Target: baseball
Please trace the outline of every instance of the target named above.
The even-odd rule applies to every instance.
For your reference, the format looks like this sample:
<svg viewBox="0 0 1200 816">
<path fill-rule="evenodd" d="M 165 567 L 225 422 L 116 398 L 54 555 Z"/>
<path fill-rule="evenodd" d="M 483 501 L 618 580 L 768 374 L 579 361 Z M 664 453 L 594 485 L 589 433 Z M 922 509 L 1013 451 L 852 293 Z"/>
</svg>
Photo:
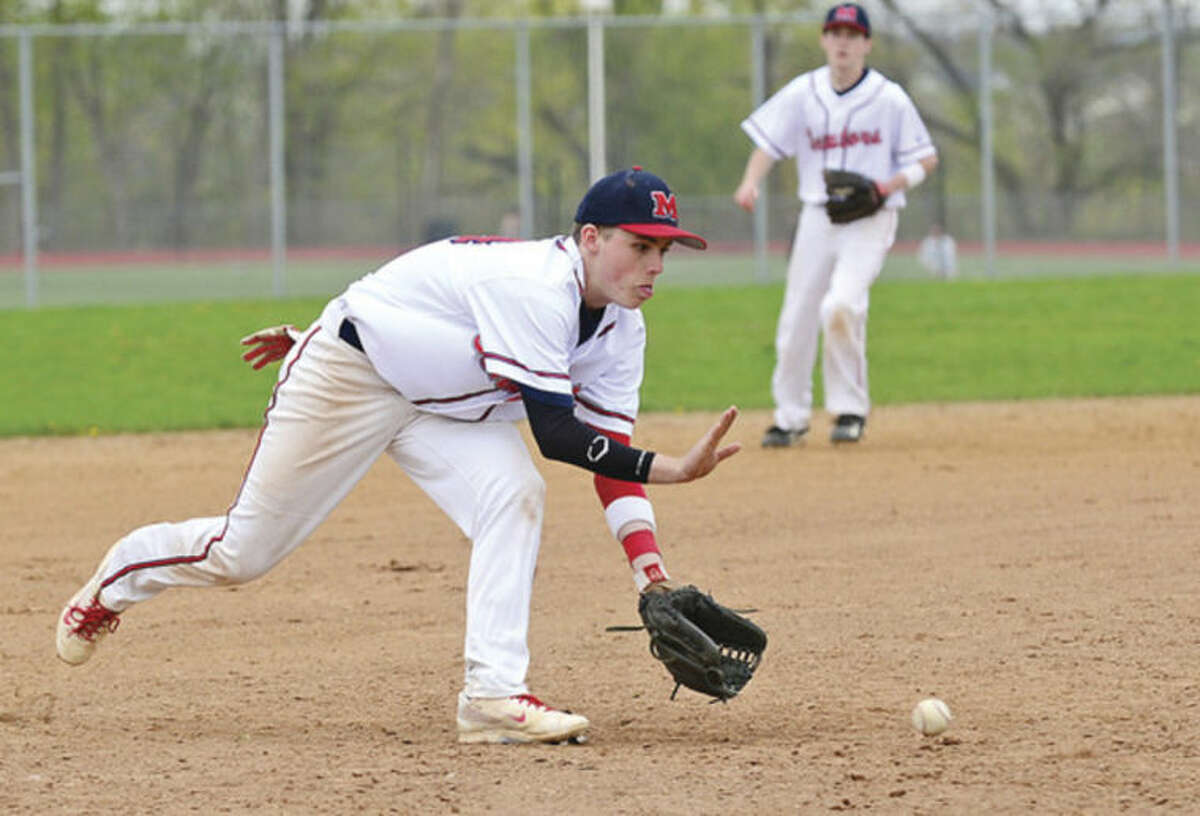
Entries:
<svg viewBox="0 0 1200 816">
<path fill-rule="evenodd" d="M 949 726 L 953 718 L 950 710 L 944 701 L 936 698 L 928 698 L 919 702 L 912 711 L 911 718 L 913 727 L 919 732 L 927 736 L 937 735 L 945 731 Z"/>
</svg>

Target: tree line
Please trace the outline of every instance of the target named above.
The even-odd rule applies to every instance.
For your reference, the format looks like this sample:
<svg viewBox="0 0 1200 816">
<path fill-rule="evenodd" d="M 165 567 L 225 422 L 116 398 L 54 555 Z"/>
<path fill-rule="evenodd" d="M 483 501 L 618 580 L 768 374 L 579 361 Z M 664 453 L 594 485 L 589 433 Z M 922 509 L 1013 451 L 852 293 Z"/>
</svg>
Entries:
<svg viewBox="0 0 1200 816">
<path fill-rule="evenodd" d="M 321 27 L 322 23 L 402 19 L 535 18 L 579 14 L 580 4 L 563 0 L 511 2 L 349 0 L 176 2 L 116 5 L 92 0 L 0 1 L 5 23 L 290 21 L 283 43 L 288 233 L 292 245 L 412 244 L 444 225 L 480 229 L 499 224 L 516 207 L 515 28 L 431 26 L 417 30 Z M 61 250 L 261 245 L 269 231 L 267 38 L 201 28 L 177 34 L 110 33 L 70 36 L 42 28 L 33 40 L 39 211 L 45 247 Z M 1004 234 L 1028 238 L 1131 237 L 1161 227 L 1163 87 L 1157 2 L 1146 4 L 1144 25 L 1114 24 L 1109 0 L 1080 3 L 1078 16 L 1038 28 L 1002 3 L 991 0 L 996 19 L 993 86 L 995 166 Z M 746 231 L 727 202 L 751 146 L 737 125 L 752 108 L 750 30 L 742 21 L 707 26 L 612 26 L 605 33 L 608 163 L 659 167 L 681 193 L 699 202 L 698 225 L 722 235 Z M 944 170 L 921 192 L 925 221 L 939 220 L 965 235 L 977 225 L 981 134 L 978 34 L 970 25 L 948 30 L 942 15 L 917 15 L 901 0 L 880 0 L 872 64 L 908 88 L 939 143 Z M 536 233 L 563 229 L 588 178 L 587 35 L 579 26 L 530 28 Z M 821 62 L 816 22 L 786 22 L 765 27 L 763 63 L 767 93 Z M 0 162 L 0 170 L 19 167 L 19 107 L 15 37 L 0 38 Z M 1182 5 L 1177 77 L 1195 62 L 1195 34 Z M 746 14 L 806 10 L 809 3 L 729 3 L 732 12 Z M 661 0 L 615 0 L 613 14 L 658 14 Z M 791 171 L 771 174 L 771 193 L 785 203 L 796 187 Z M 1195 123 L 1198 100 L 1181 88 L 1180 124 Z M 1200 194 L 1195 161 L 1185 165 L 1184 196 Z M 12 195 L 0 205 L 17 216 Z"/>
</svg>

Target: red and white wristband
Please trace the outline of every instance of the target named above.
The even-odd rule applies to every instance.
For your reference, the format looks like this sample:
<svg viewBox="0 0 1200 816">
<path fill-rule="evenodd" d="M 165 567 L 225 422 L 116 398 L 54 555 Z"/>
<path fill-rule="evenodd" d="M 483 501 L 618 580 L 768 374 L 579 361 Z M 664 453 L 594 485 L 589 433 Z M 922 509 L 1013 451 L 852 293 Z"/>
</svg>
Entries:
<svg viewBox="0 0 1200 816">
<path fill-rule="evenodd" d="M 611 501 L 605 508 L 606 520 L 613 535 L 620 540 L 632 570 L 635 583 L 639 592 L 650 584 L 665 580 L 669 577 L 666 572 L 661 553 L 656 542 L 654 513 L 650 501 L 643 495 L 624 495 Z M 622 536 L 622 530 L 631 524 L 637 524 L 636 529 Z"/>
<path fill-rule="evenodd" d="M 636 587 L 640 593 L 648 586 L 668 579 L 659 549 L 653 531 L 646 529 L 639 529 L 627 535 L 621 542 L 628 557 Z"/>
</svg>

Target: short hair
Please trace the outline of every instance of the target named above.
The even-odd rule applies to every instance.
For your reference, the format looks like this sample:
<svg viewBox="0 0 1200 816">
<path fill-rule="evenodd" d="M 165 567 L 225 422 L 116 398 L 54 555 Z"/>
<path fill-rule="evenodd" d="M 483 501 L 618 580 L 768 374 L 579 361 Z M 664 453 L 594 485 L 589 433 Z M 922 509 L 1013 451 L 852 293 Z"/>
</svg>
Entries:
<svg viewBox="0 0 1200 816">
<path fill-rule="evenodd" d="M 576 222 L 573 229 L 571 236 L 577 245 L 580 242 L 582 229 L 585 224 Z M 595 225 L 600 232 L 602 236 L 606 236 L 613 230 L 617 227 L 610 225 Z"/>
</svg>

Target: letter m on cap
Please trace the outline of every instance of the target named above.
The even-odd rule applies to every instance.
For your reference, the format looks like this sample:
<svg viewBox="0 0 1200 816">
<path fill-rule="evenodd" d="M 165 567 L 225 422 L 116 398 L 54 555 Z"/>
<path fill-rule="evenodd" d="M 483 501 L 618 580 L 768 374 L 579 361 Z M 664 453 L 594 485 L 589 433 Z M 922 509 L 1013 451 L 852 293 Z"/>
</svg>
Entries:
<svg viewBox="0 0 1200 816">
<path fill-rule="evenodd" d="M 844 22 L 857 23 L 857 10 L 851 5 L 838 7 L 835 12 L 835 20 L 839 22 Z"/>
<path fill-rule="evenodd" d="M 660 190 L 651 190 L 650 194 L 654 205 L 652 215 L 656 218 L 663 218 L 678 221 L 676 198 L 674 194 L 667 194 Z"/>
</svg>

